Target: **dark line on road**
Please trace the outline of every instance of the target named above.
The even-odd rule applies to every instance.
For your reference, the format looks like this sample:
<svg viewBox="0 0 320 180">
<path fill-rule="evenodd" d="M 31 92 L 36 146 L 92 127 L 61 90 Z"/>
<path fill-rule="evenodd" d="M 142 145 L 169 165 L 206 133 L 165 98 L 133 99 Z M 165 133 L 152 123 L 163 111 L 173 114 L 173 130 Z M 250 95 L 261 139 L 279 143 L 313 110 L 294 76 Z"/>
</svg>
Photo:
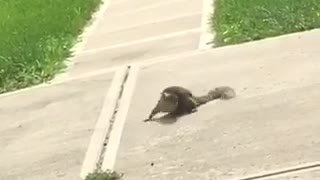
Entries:
<svg viewBox="0 0 320 180">
<path fill-rule="evenodd" d="M 237 179 L 238 180 L 255 180 L 263 178 L 275 176 L 285 174 L 291 173 L 295 172 L 309 169 L 320 168 L 320 163 L 316 163 L 316 164 L 309 165 L 293 168 L 288 169 L 274 172 L 267 173 L 265 174 L 257 175 L 245 178 Z"/>
<path fill-rule="evenodd" d="M 112 129 L 115 119 L 116 116 L 118 111 L 120 99 L 121 99 L 124 89 L 124 87 L 128 78 L 131 66 L 128 65 L 127 68 L 126 74 L 124 79 L 122 83 L 121 82 L 121 87 L 119 95 L 117 99 L 116 105 L 111 120 L 110 118 L 110 122 L 108 132 L 103 145 L 103 148 L 101 152 L 99 160 L 96 166 L 99 170 L 101 168 L 104 157 L 105 152 L 109 141 L 109 139 Z"/>
</svg>

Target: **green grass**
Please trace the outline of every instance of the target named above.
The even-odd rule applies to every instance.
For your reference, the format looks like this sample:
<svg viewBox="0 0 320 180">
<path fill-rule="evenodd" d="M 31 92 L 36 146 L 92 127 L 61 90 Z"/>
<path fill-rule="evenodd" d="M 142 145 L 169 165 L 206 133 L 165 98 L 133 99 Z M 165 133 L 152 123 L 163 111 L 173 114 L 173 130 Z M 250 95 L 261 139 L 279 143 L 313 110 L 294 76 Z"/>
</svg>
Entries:
<svg viewBox="0 0 320 180">
<path fill-rule="evenodd" d="M 215 5 L 215 11 L 210 20 L 212 31 L 216 33 L 214 42 L 216 46 L 220 46 L 239 43 L 262 39 L 268 37 L 307 30 L 320 27 L 320 0 L 215 0 L 214 7 Z"/>
<path fill-rule="evenodd" d="M 70 50 L 78 36 L 90 18 L 91 15 L 98 6 L 101 0 L 0 0 L 0 93 L 15 90 L 44 82 L 53 78 L 53 76 L 65 67 L 64 62 L 67 57 L 71 54 Z"/>
<path fill-rule="evenodd" d="M 117 171 L 106 170 L 108 171 L 103 171 L 100 169 L 95 170 L 93 173 L 88 174 L 85 179 L 86 180 L 121 180 L 123 176 L 124 175 L 116 172 Z"/>
</svg>

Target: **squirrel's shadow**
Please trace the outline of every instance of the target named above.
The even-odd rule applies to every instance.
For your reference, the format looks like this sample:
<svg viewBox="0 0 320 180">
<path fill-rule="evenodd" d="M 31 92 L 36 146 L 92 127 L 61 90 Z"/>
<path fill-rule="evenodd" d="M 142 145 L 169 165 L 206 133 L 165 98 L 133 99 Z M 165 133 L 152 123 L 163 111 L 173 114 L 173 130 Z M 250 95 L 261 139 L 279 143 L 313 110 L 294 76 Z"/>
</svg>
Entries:
<svg viewBox="0 0 320 180">
<path fill-rule="evenodd" d="M 180 117 L 191 114 L 195 112 L 197 112 L 197 110 L 195 110 L 190 113 L 186 113 L 177 115 L 178 114 L 173 114 L 169 113 L 162 116 L 158 118 L 153 118 L 155 119 L 144 121 L 147 122 L 155 122 L 165 125 L 173 124 L 177 122 Z"/>
</svg>

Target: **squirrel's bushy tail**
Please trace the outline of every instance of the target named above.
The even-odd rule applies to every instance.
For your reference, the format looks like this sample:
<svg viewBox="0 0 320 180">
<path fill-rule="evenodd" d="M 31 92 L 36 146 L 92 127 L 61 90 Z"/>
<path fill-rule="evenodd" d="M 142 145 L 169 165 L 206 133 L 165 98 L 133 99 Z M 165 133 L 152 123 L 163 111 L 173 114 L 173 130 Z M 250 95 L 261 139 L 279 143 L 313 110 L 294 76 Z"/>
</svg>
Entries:
<svg viewBox="0 0 320 180">
<path fill-rule="evenodd" d="M 212 101 L 216 99 L 223 99 L 225 100 L 233 98 L 237 95 L 236 94 L 233 88 L 226 86 L 221 86 L 209 91 L 207 95 L 200 96 L 196 97 L 194 97 L 196 100 L 198 106 L 202 105 L 210 101 Z"/>
</svg>

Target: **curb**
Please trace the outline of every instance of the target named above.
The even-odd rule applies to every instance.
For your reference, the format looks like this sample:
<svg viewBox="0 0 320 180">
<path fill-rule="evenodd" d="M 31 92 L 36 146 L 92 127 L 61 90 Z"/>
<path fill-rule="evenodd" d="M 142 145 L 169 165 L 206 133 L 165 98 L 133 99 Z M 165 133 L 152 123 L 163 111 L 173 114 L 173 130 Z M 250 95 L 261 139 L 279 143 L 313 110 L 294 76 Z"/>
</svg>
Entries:
<svg viewBox="0 0 320 180">
<path fill-rule="evenodd" d="M 112 73 L 118 70 L 119 69 L 121 69 L 121 66 L 117 66 L 117 67 L 103 69 L 99 71 L 89 73 L 79 76 L 68 78 L 61 80 L 50 81 L 46 83 L 40 84 L 33 86 L 28 87 L 21 89 L 0 94 L 0 98 L 6 97 L 9 96 L 14 95 L 25 92 L 31 91 L 37 89 L 44 88 L 70 82 L 92 77 L 95 76 L 111 73 Z"/>
<path fill-rule="evenodd" d="M 198 49 L 201 50 L 210 49 L 212 48 L 212 44 L 211 43 L 214 37 L 211 32 L 210 27 L 209 20 L 211 16 L 211 14 L 213 14 L 214 9 L 212 5 L 214 5 L 213 4 L 212 0 L 203 0 L 203 7 L 201 23 L 201 31 L 199 43 Z"/>
</svg>

